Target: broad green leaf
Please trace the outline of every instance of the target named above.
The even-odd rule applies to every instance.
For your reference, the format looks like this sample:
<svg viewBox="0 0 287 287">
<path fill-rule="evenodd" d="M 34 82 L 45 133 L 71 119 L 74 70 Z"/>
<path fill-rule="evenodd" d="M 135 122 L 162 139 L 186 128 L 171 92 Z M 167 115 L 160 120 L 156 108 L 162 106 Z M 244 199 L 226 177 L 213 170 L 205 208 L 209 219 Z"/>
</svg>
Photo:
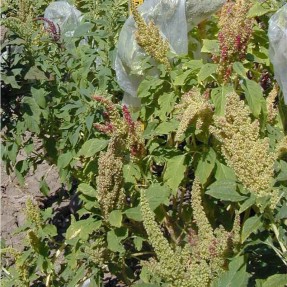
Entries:
<svg viewBox="0 0 287 287">
<path fill-rule="evenodd" d="M 178 187 L 183 179 L 186 169 L 185 159 L 185 155 L 176 155 L 171 158 L 167 160 L 166 167 L 166 169 L 164 173 L 163 178 L 166 183 L 171 189 L 173 194 L 176 194 L 177 192 Z"/>
<path fill-rule="evenodd" d="M 186 82 L 192 75 L 192 71 L 188 70 L 186 71 L 184 71 L 180 74 L 175 77 L 173 84 L 176 86 L 183 86 Z"/>
<path fill-rule="evenodd" d="M 287 282 L 287 274 L 276 274 L 267 278 L 267 280 L 263 283 L 262 287 L 282 287 L 286 286 Z"/>
<path fill-rule="evenodd" d="M 247 79 L 246 78 L 243 82 L 243 88 L 245 92 L 245 96 L 248 103 L 248 105 L 253 115 L 257 118 L 258 118 L 262 109 L 263 105 L 265 102 L 261 88 L 257 82 Z"/>
<path fill-rule="evenodd" d="M 73 158 L 72 152 L 70 151 L 69 150 L 68 152 L 61 154 L 58 159 L 57 163 L 57 167 L 60 169 L 67 167 Z"/>
<path fill-rule="evenodd" d="M 35 99 L 31 97 L 24 97 L 22 101 L 25 111 L 28 115 L 34 118 L 34 121 L 37 121 L 35 122 L 40 123 L 41 110 Z"/>
<path fill-rule="evenodd" d="M 215 115 L 219 116 L 223 116 L 225 112 L 226 99 L 226 95 L 234 90 L 232 86 L 223 86 L 218 88 L 212 89 L 211 96 L 211 98 L 215 108 Z"/>
<path fill-rule="evenodd" d="M 58 232 L 57 234 L 57 229 L 55 225 L 49 224 L 48 224 L 44 226 L 43 231 L 46 234 L 52 237 L 57 236 Z"/>
<path fill-rule="evenodd" d="M 138 97 L 141 98 L 148 98 L 154 94 L 150 92 L 155 91 L 161 87 L 164 82 L 164 80 L 158 79 L 154 77 L 148 77 L 142 81 L 139 86 L 138 91 Z"/>
<path fill-rule="evenodd" d="M 24 114 L 23 117 L 25 121 L 25 125 L 27 129 L 31 132 L 32 132 L 38 135 L 39 133 L 40 135 L 40 128 L 39 126 L 40 122 L 40 118 L 38 118 L 32 115 L 32 116 L 27 115 L 29 114 Z"/>
<path fill-rule="evenodd" d="M 117 227 L 121 227 L 122 223 L 122 212 L 119 210 L 113 210 L 109 215 L 108 220 L 111 225 L 112 226 Z"/>
<path fill-rule="evenodd" d="M 172 93 L 163 93 L 163 94 L 159 96 L 158 103 L 160 107 L 159 114 L 158 114 L 160 118 L 162 121 L 166 121 L 166 120 L 168 116 L 172 111 L 174 107 L 174 105 L 176 101 L 176 96 L 174 92 L 170 92 Z"/>
<path fill-rule="evenodd" d="M 205 193 L 215 198 L 226 201 L 237 202 L 244 200 L 247 197 L 240 195 L 237 191 L 237 185 L 235 181 L 231 180 L 219 180 L 210 185 Z"/>
<path fill-rule="evenodd" d="M 186 62 L 184 62 L 182 67 L 184 70 L 188 69 L 188 70 L 193 72 L 194 73 L 200 72 L 199 71 L 203 65 L 203 61 L 201 60 L 191 60 Z"/>
<path fill-rule="evenodd" d="M 32 96 L 35 100 L 36 102 L 39 106 L 40 107 L 44 109 L 46 108 L 46 97 L 48 93 L 45 89 L 42 88 L 38 89 L 37 89 L 33 87 L 31 87 L 31 92 Z"/>
<path fill-rule="evenodd" d="M 240 205 L 239 214 L 243 212 L 249 208 L 256 203 L 256 198 L 254 194 L 252 193 L 251 193 L 249 198 L 248 198 Z"/>
<path fill-rule="evenodd" d="M 213 169 L 214 169 L 216 158 L 216 154 L 215 152 L 211 147 L 207 153 L 202 153 L 201 157 L 196 168 L 195 173 L 195 174 L 199 179 L 202 185 L 205 184 Z"/>
<path fill-rule="evenodd" d="M 86 22 L 81 24 L 75 29 L 73 36 L 74 37 L 78 38 L 79 37 L 83 37 L 87 35 L 91 30 L 94 26 L 94 24 Z"/>
<path fill-rule="evenodd" d="M 146 191 L 145 194 L 148 201 L 151 209 L 154 210 L 161 204 L 169 205 L 169 199 L 171 192 L 171 190 L 166 186 L 155 183 L 156 184 L 152 184 Z"/>
<path fill-rule="evenodd" d="M 201 50 L 202 53 L 208 53 L 217 54 L 219 51 L 219 45 L 218 40 L 215 40 L 203 39 L 203 46 Z"/>
<path fill-rule="evenodd" d="M 246 239 L 251 235 L 249 234 L 256 233 L 258 229 L 262 226 L 263 223 L 261 221 L 261 216 L 256 215 L 254 216 L 249 218 L 245 221 L 242 229 L 241 238 L 241 242 L 244 243 Z"/>
<path fill-rule="evenodd" d="M 78 156 L 83 156 L 86 158 L 95 156 L 95 154 L 101 151 L 106 148 L 107 144 L 108 144 L 108 140 L 103 139 L 99 139 L 95 138 L 97 139 L 90 139 L 83 144 L 77 155 Z"/>
<path fill-rule="evenodd" d="M 246 272 L 246 265 L 244 261 L 244 256 L 238 256 L 240 257 L 235 257 L 229 264 L 229 270 L 221 274 L 217 279 L 213 281 L 211 287 L 244 287 L 248 285 L 248 281 L 250 276 L 252 276 L 250 274 Z"/>
<path fill-rule="evenodd" d="M 130 163 L 123 166 L 123 174 L 125 182 L 125 183 L 129 183 L 136 184 L 137 182 L 141 177 L 142 176 L 140 170 L 139 166 L 131 162 Z"/>
<path fill-rule="evenodd" d="M 82 183 L 78 186 L 77 190 L 87 196 L 94 197 L 94 199 L 97 195 L 97 192 L 93 187 L 88 184 L 84 183 Z"/>
<path fill-rule="evenodd" d="M 236 181 L 236 176 L 234 171 L 229 167 L 223 164 L 218 161 L 216 163 L 216 169 L 215 176 L 216 180 L 229 180 Z"/>
<path fill-rule="evenodd" d="M 73 216 L 71 224 L 67 230 L 66 235 L 66 240 L 71 240 L 78 237 L 80 239 L 84 240 L 84 241 L 88 240 L 90 234 L 97 230 L 101 227 L 103 221 L 99 220 L 98 221 L 91 217 L 87 219 L 76 221 L 75 220 Z"/>
<path fill-rule="evenodd" d="M 129 219 L 136 221 L 140 221 L 144 220 L 142 218 L 140 206 L 138 204 L 138 206 L 131 208 L 128 209 L 124 211 L 124 212 Z"/>
<path fill-rule="evenodd" d="M 243 78 L 247 78 L 246 77 L 247 68 L 246 70 L 245 68 L 241 62 L 236 62 L 234 63 L 233 64 L 233 69 L 237 74 Z"/>
<path fill-rule="evenodd" d="M 176 130 L 179 124 L 179 122 L 178 121 L 173 119 L 173 120 L 165 122 L 160 123 L 157 127 L 156 126 L 155 133 L 158 135 L 169 134 L 171 132 Z"/>
<path fill-rule="evenodd" d="M 15 76 L 9 76 L 3 73 L 1 73 L 1 80 L 7 85 L 12 85 L 10 86 L 15 89 L 19 89 L 22 87 L 17 83 L 16 78 Z"/>
<path fill-rule="evenodd" d="M 26 74 L 24 78 L 26 80 L 47 80 L 47 78 L 44 72 L 39 69 L 38 67 L 34 66 L 30 68 Z"/>
<path fill-rule="evenodd" d="M 262 16 L 268 13 L 273 12 L 274 12 L 268 4 L 268 3 L 261 2 L 257 1 L 249 10 L 247 14 L 247 18 L 252 18 Z"/>
<path fill-rule="evenodd" d="M 121 228 L 112 230 L 107 233 L 107 237 L 108 249 L 114 252 L 116 252 L 123 253 L 125 250 L 122 244 L 120 242 L 128 236 L 128 229 L 123 227 Z"/>
<path fill-rule="evenodd" d="M 204 64 L 200 70 L 198 74 L 198 82 L 202 82 L 203 81 L 214 73 L 216 72 L 218 66 L 217 64 L 207 63 L 208 64 Z"/>
</svg>

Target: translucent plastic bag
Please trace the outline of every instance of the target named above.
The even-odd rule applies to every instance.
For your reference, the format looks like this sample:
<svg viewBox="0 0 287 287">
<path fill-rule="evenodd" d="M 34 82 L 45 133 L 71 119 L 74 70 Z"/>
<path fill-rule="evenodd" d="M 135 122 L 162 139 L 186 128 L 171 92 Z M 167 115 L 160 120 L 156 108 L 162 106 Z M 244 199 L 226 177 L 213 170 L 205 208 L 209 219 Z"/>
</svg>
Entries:
<svg viewBox="0 0 287 287">
<path fill-rule="evenodd" d="M 147 23 L 152 20 L 159 29 L 162 35 L 169 42 L 171 51 L 177 54 L 186 54 L 188 51 L 188 31 L 197 24 L 204 20 L 224 4 L 226 0 L 213 0 L 215 1 L 205 0 L 200 1 L 194 0 L 146 0 L 138 9 L 138 10 Z M 141 66 L 143 60 L 145 56 L 145 52 L 137 44 L 135 39 L 136 23 L 131 15 L 125 23 L 121 31 L 119 38 L 117 54 L 115 62 L 115 68 L 118 82 L 120 86 L 125 92 L 123 102 L 129 106 L 136 107 L 140 107 L 140 101 L 137 97 L 137 89 L 144 76 Z M 154 68 L 150 73 L 156 76 L 157 72 Z"/>
<path fill-rule="evenodd" d="M 65 1 L 56 1 L 58 2 L 53 2 L 49 4 L 49 5 L 45 10 L 44 14 L 44 18 L 46 18 L 50 20 L 56 25 L 58 24 L 60 28 L 61 35 L 65 37 L 72 37 L 76 28 L 79 26 L 81 19 L 81 12 L 67 2 Z"/>
<path fill-rule="evenodd" d="M 286 4 L 281 8 L 270 18 L 269 23 L 268 35 L 269 39 L 269 53 L 270 59 L 274 67 L 275 77 L 279 85 L 283 92 L 285 104 L 287 104 L 287 4 Z"/>
</svg>

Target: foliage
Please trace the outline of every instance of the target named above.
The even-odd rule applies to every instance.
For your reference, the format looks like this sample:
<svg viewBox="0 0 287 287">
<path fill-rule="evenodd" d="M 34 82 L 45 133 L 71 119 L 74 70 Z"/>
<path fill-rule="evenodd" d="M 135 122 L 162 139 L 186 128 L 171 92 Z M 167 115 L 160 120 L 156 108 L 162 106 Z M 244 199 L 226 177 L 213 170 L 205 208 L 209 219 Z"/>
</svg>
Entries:
<svg viewBox="0 0 287 287">
<path fill-rule="evenodd" d="M 284 286 L 287 282 L 286 273 L 287 227 L 286 223 L 287 179 L 287 109 L 274 78 L 273 68 L 268 57 L 267 19 L 283 4 L 277 1 L 229 1 L 221 11 L 194 29 L 190 34 L 196 45 L 191 44 L 188 55 L 176 56 L 166 51 L 166 43 L 160 36 L 153 24 L 138 20 L 145 34 L 143 39 L 139 28 L 137 37 L 147 54 L 142 65 L 143 73 L 147 75 L 139 86 L 138 96 L 141 100 L 141 109 L 135 110 L 121 105 L 122 93 L 117 84 L 113 66 L 118 35 L 127 16 L 128 6 L 125 0 L 93 1 L 89 0 L 71 1 L 85 15 L 72 37 L 56 36 L 52 28 L 45 30 L 40 20 L 49 2 L 42 0 L 35 5 L 29 0 L 4 2 L 2 25 L 8 28 L 2 47 L 2 157 L 6 164 L 7 172 L 15 171 L 20 183 L 25 184 L 25 175 L 44 160 L 57 167 L 62 181 L 69 189 L 76 180 L 81 206 L 72 217 L 63 239 L 59 235 L 56 226 L 52 224 L 54 214 L 52 209 L 41 210 L 31 201 L 27 201 L 27 223 L 17 231 L 27 234 L 27 247 L 22 253 L 8 246 L 2 250 L 2 256 L 11 256 L 14 261 L 13 266 L 3 268 L 3 286 L 80 286 L 87 278 L 91 278 L 91 286 L 102 286 L 105 274 L 110 273 L 129 286 Z M 40 185 L 41 191 L 49 197 L 49 188 L 43 176 Z M 151 38 L 153 51 L 146 47 L 149 28 L 157 41 Z M 149 76 L 148 70 L 156 68 L 159 76 Z M 152 60 L 153 55 L 164 55 L 164 61 Z M 17 159 L 21 149 L 27 154 L 24 160 Z"/>
</svg>

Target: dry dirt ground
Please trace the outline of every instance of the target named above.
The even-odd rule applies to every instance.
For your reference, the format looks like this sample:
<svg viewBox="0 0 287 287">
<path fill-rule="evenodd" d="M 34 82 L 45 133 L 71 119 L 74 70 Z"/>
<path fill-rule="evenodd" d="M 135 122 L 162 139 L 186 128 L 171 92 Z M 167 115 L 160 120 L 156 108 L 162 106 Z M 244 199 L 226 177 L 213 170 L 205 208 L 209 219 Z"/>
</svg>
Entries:
<svg viewBox="0 0 287 287">
<path fill-rule="evenodd" d="M 28 198 L 32 198 L 33 202 L 45 207 L 46 207 L 50 198 L 64 191 L 63 190 L 58 177 L 58 174 L 55 168 L 51 167 L 45 162 L 39 165 L 39 166 L 34 174 L 32 172 L 26 176 L 25 182 L 25 186 L 21 187 L 18 183 L 17 179 L 15 175 L 7 175 L 4 164 L 1 162 L 1 239 L 5 241 L 5 245 L 9 245 L 21 250 L 22 244 L 22 235 L 14 234 L 15 230 L 23 225 L 25 221 L 25 204 Z M 50 194 L 52 195 L 47 198 L 43 195 L 39 189 L 39 184 L 40 180 L 43 175 L 46 175 L 46 180 L 51 189 Z"/>
</svg>

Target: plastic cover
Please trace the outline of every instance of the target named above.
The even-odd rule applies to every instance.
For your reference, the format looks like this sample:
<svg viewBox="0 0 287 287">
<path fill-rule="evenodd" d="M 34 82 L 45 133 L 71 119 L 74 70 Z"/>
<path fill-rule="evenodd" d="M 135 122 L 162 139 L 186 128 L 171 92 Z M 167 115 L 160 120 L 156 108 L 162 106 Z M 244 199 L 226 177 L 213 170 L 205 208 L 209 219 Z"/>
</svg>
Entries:
<svg viewBox="0 0 287 287">
<path fill-rule="evenodd" d="M 162 35 L 169 42 L 171 51 L 177 54 L 187 54 L 188 50 L 188 32 L 192 27 L 205 19 L 222 6 L 227 1 L 223 0 L 213 0 L 215 1 L 205 0 L 201 1 L 195 0 L 146 0 L 138 9 L 138 10 L 147 23 L 152 20 L 159 29 Z M 115 67 L 118 84 L 125 91 L 123 102 L 129 106 L 136 107 L 140 107 L 140 101 L 137 97 L 137 90 L 140 83 L 144 77 L 141 66 L 142 62 L 146 55 L 142 48 L 137 45 L 135 37 L 136 25 L 132 16 L 130 16 L 125 23 L 122 29 L 119 37 L 118 48 L 115 63 Z M 149 73 L 156 75 L 157 71 L 153 68 Z"/>
<path fill-rule="evenodd" d="M 270 59 L 274 67 L 275 78 L 283 92 L 284 100 L 285 104 L 287 104 L 287 4 L 286 4 L 281 8 L 270 18 L 269 23 L 268 35 L 269 39 L 269 53 Z"/>
<path fill-rule="evenodd" d="M 61 31 L 61 35 L 62 35 L 66 37 L 72 37 L 76 28 L 79 26 L 81 19 L 81 12 L 67 2 L 65 1 L 56 1 L 58 2 L 53 2 L 49 4 L 49 5 L 45 10 L 44 14 L 44 18 L 51 20 L 54 24 L 59 25 Z M 46 22 L 45 25 L 47 25 Z"/>
</svg>

